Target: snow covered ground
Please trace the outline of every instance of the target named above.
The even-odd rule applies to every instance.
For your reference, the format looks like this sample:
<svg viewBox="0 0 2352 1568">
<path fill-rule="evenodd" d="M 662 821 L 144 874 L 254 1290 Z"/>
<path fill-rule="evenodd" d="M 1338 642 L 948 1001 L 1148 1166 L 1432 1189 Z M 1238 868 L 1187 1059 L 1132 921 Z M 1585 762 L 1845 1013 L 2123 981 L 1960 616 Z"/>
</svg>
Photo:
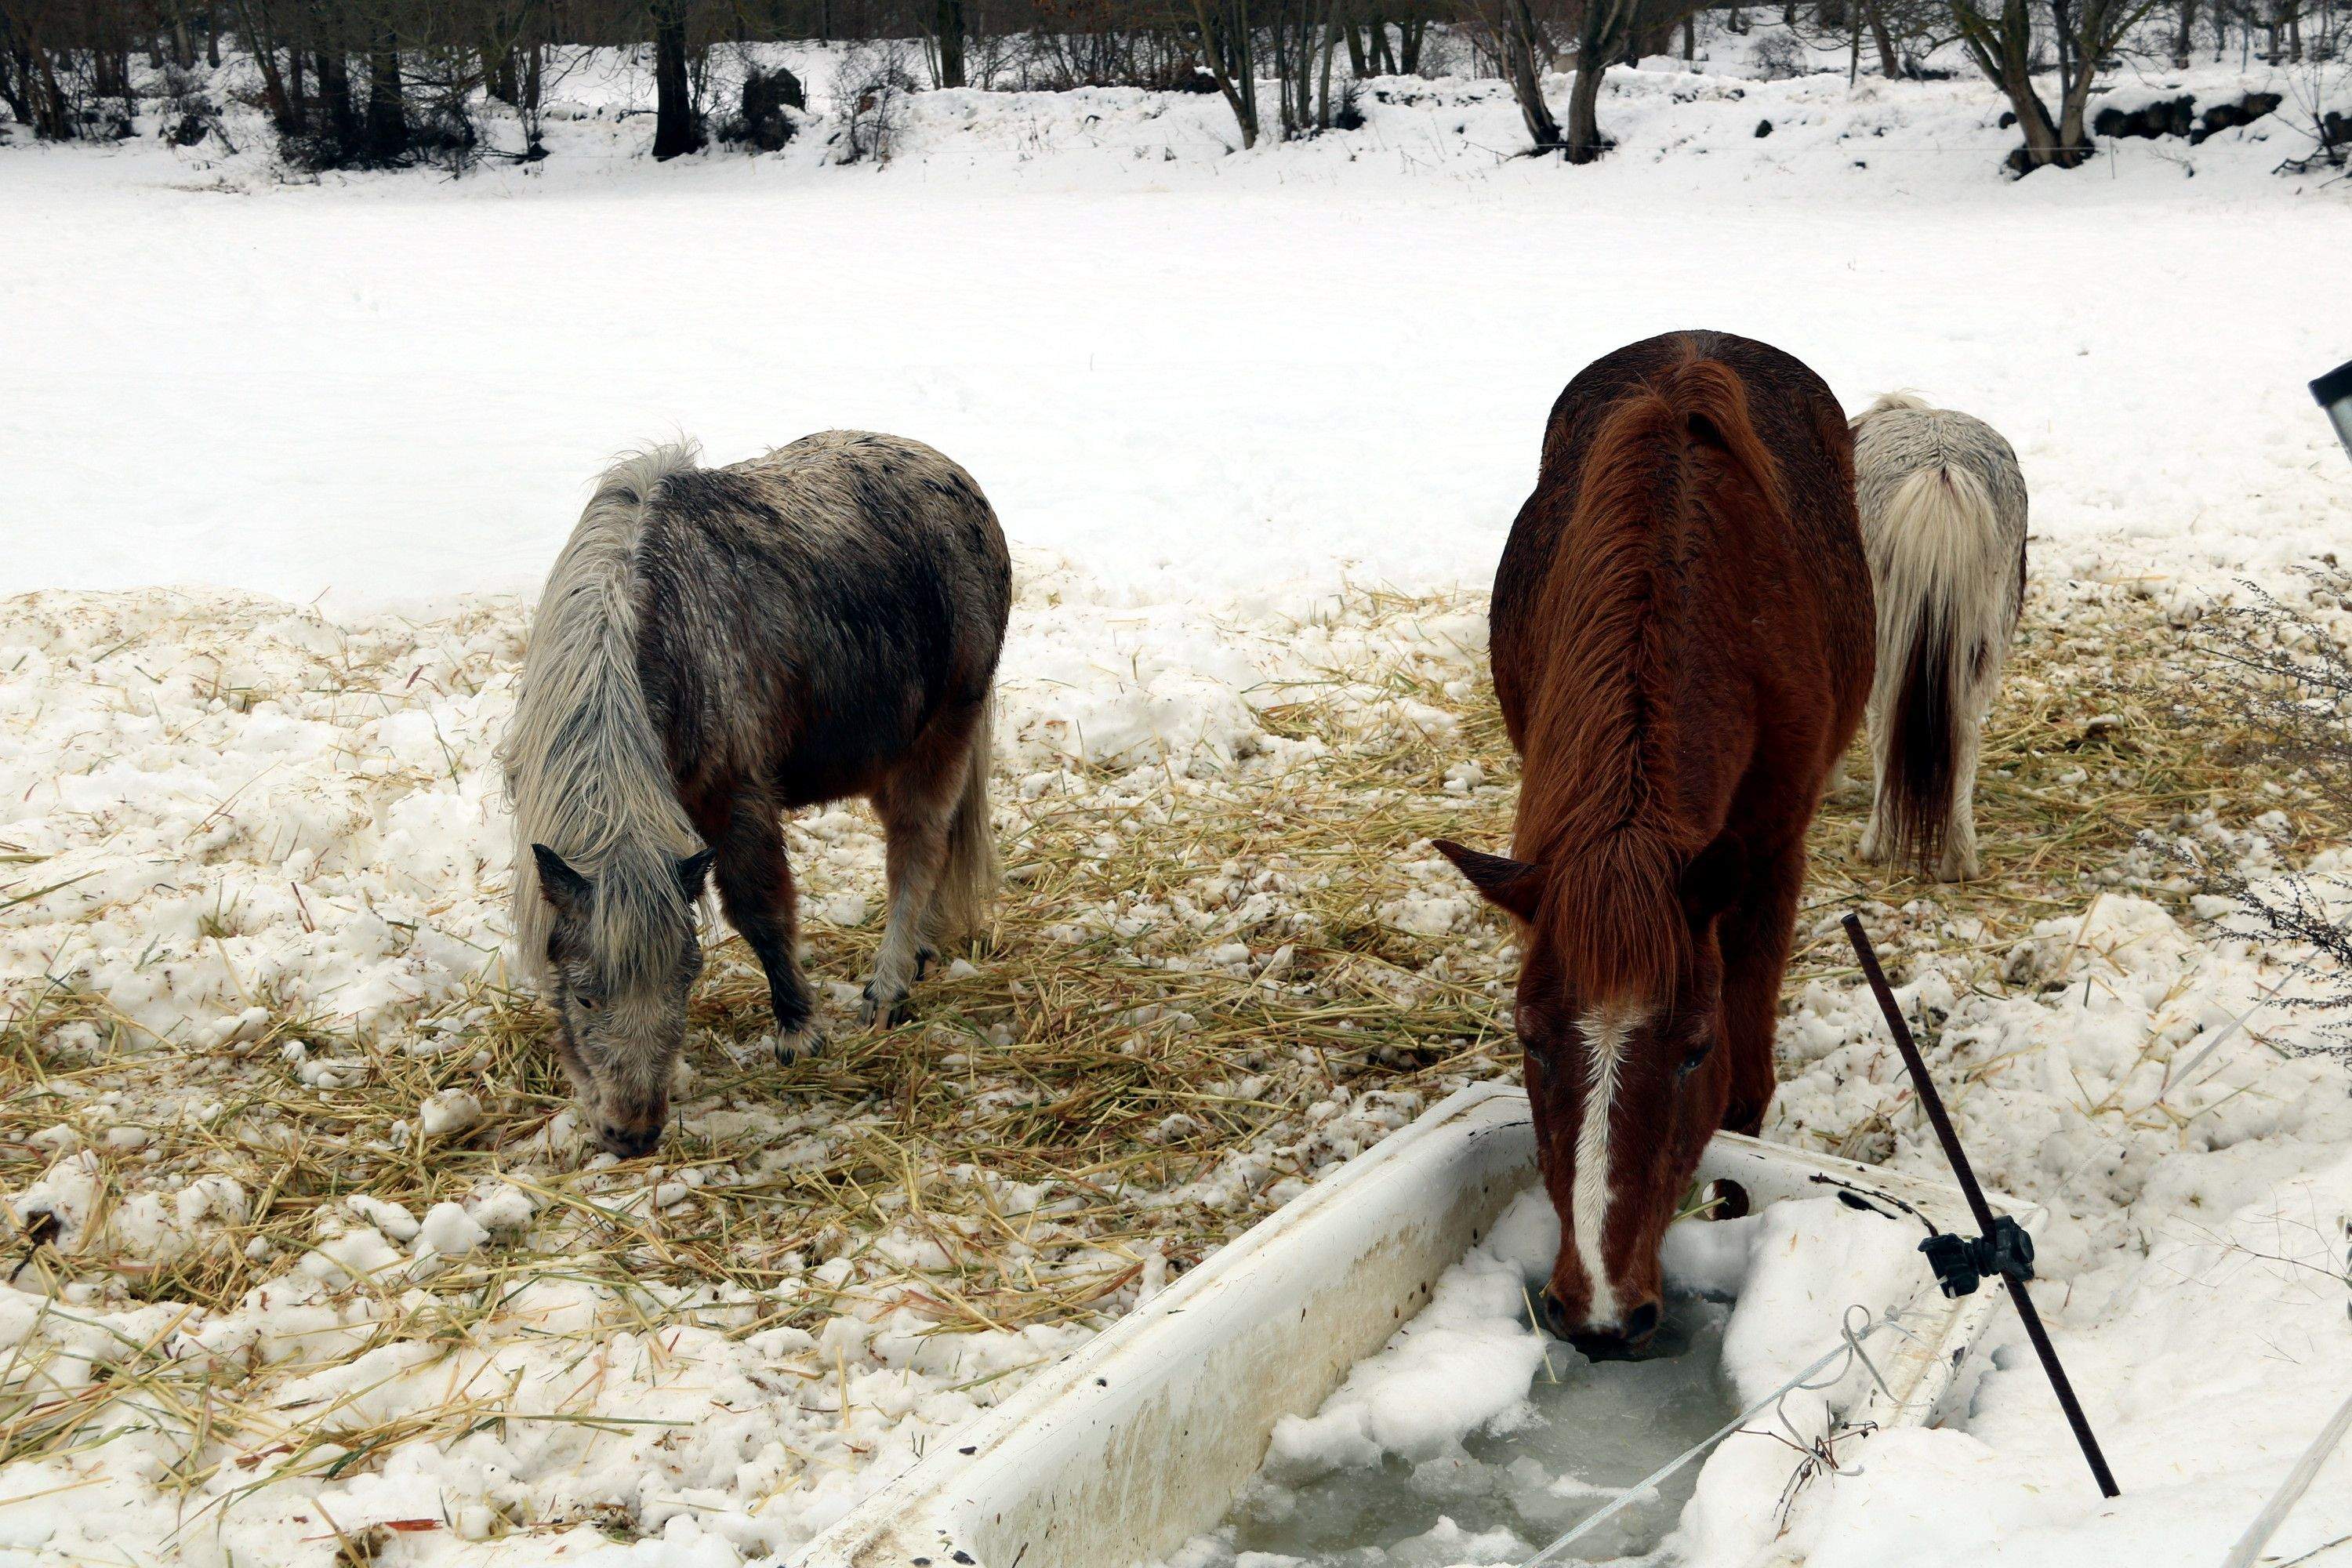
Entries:
<svg viewBox="0 0 2352 1568">
<path fill-rule="evenodd" d="M 525 1562 L 728 1563 L 792 1548 L 1083 1327 L 1066 1315 L 1006 1322 L 974 1278 L 1010 1215 L 1021 1245 L 988 1286 L 1132 1302 L 1171 1267 L 1087 1195 L 927 1163 L 870 1242 L 764 1231 L 754 1272 L 676 1285 L 730 1225 L 772 1225 L 802 1167 L 833 1171 L 892 1110 L 842 1089 L 782 1091 L 701 1048 L 685 1158 L 576 1176 L 577 1132 L 490 1046 L 505 844 L 489 770 L 532 587 L 611 452 L 683 430 L 723 461 L 828 425 L 913 434 L 966 463 L 1002 511 L 1023 578 L 1006 668 L 1005 799 L 1101 811 L 1106 846 L 1227 789 L 1270 815 L 1281 770 L 1337 753 L 1280 710 L 1302 681 L 1349 669 L 1361 722 L 1439 753 L 1415 809 L 1501 813 L 1501 763 L 1472 755 L 1481 636 L 1475 605 L 1394 621 L 1339 587 L 1480 588 L 1528 480 L 1550 398 L 1596 353 L 1675 325 L 1733 328 L 1796 351 L 1850 401 L 1906 384 L 2002 426 L 2033 484 L 2039 632 L 2088 671 L 2118 604 L 2158 624 L 2342 547 L 2352 476 L 2302 385 L 2348 352 L 2331 287 L 2352 247 L 2346 188 L 2271 173 L 2300 143 L 2268 121 L 2202 143 L 2123 142 L 2084 174 L 2005 180 L 1998 102 L 1979 83 L 1769 82 L 1653 65 L 1603 100 L 1620 153 L 1583 171 L 1509 159 L 1517 119 L 1493 83 L 1376 83 L 1362 131 L 1240 153 L 1213 97 L 924 94 L 888 166 L 832 167 L 815 132 L 779 155 L 646 163 L 634 79 L 575 72 L 542 165 L 278 184 L 259 156 L 116 148 L 0 148 L 0 279 L 16 378 L 0 399 L 0 946 L 22 1138 L 6 1149 L 14 1290 L 0 1291 L 0 1560 Z M 2158 1091 L 2282 972 L 2126 887 L 2074 886 L 2019 940 L 1905 893 L 1872 912 L 1897 949 L 1989 1181 L 2053 1205 L 2042 1298 L 2127 1491 L 2097 1507 L 2038 1378 L 2009 1345 L 1966 1427 L 1873 1444 L 1861 1473 L 1808 1486 L 1777 1549 L 1785 1562 L 2210 1562 L 2351 1384 L 2352 1108 L 2341 1067 L 2292 1056 L 2311 1020 L 2267 1012 L 2159 1106 Z M 1289 965 L 1349 893 L 1273 858 L 1210 856 L 1164 887 L 1064 914 L 1071 939 L 1313 999 Z M 1220 1093 L 1276 1107 L 1232 1156 L 1173 1192 L 1120 1190 L 1125 1212 L 1242 1223 L 1419 1109 L 1436 1079 L 1332 1079 L 1321 1047 L 1270 1037 Z M 1931 1170 L 1937 1162 L 1850 976 L 1793 986 L 1773 1134 Z M 1410 961 L 1398 1005 L 1488 1012 L 1510 969 L 1500 937 L 1438 862 L 1400 849 L 1362 919 Z M 877 847 L 862 817 L 835 811 L 796 828 L 826 944 L 854 940 L 873 900 Z M 2288 1558 L 2352 1532 L 2352 1458 L 2338 1458 L 2278 1543 Z M 664 1276 L 635 1296 L 551 1264 L 574 1246 Z M 276 1196 L 322 1150 L 358 1192 Z M 251 1279 L 232 1306 L 191 1309 L 197 1285 Z M 1504 1070 L 1486 1045 L 1449 1070 Z"/>
<path fill-rule="evenodd" d="M 2004 428 L 2033 477 L 2042 567 L 2055 575 L 2230 571 L 2332 548 L 2343 476 L 2301 388 L 2344 353 L 2330 310 L 2286 304 L 2340 271 L 2352 233 L 2345 191 L 2268 172 L 2300 144 L 2278 118 L 2204 142 L 2125 141 L 2081 176 L 2007 180 L 1999 101 L 1974 82 L 1845 86 L 1843 74 L 1770 83 L 1662 71 L 1616 72 L 1603 114 L 1625 147 L 1592 169 L 1508 159 L 1516 114 L 1495 84 L 1376 84 L 1362 131 L 1235 154 L 1213 96 L 919 94 L 903 153 L 889 167 L 824 168 L 814 134 L 772 159 L 719 153 L 660 167 L 638 156 L 646 120 L 561 121 L 535 174 L 488 165 L 454 184 L 426 172 L 275 186 L 262 157 L 177 156 L 158 144 L 7 150 L 0 256 L 15 361 L 45 370 L 0 402 L 15 531 L 0 589 L 200 582 L 358 608 L 531 587 L 576 511 L 586 478 L 618 447 L 686 430 L 727 461 L 823 426 L 883 426 L 929 440 L 973 470 L 1019 542 L 1059 553 L 1134 604 L 1265 598 L 1341 575 L 1412 589 L 1484 581 L 1532 471 L 1543 416 L 1569 374 L 1606 349 L 1675 326 L 1730 327 L 1790 348 L 1851 400 L 1910 384 Z"/>
</svg>

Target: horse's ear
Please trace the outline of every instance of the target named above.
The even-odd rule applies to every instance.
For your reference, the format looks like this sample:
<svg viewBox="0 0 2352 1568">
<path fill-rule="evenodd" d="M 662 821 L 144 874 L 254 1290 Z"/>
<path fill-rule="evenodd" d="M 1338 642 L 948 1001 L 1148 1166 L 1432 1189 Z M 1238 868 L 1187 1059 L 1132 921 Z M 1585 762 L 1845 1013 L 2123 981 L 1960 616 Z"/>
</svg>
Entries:
<svg viewBox="0 0 2352 1568">
<path fill-rule="evenodd" d="M 1748 858 L 1740 840 L 1727 833 L 1716 838 L 1687 863 L 1679 878 L 1678 893 L 1687 918 L 1694 930 L 1702 931 L 1735 901 L 1747 879 Z"/>
<path fill-rule="evenodd" d="M 694 903 L 701 898 L 707 878 L 715 855 L 715 850 L 706 848 L 677 861 L 677 872 L 680 886 L 688 903 Z"/>
<path fill-rule="evenodd" d="M 575 870 L 554 851 L 543 844 L 533 843 L 530 847 L 536 863 L 540 889 L 543 898 L 560 913 L 570 914 L 583 910 L 591 899 L 593 888 L 589 880 Z"/>
<path fill-rule="evenodd" d="M 1457 868 L 1484 898 L 1524 922 L 1532 921 L 1540 901 L 1545 881 L 1542 867 L 1472 849 L 1453 840 L 1433 840 L 1433 847 Z"/>
</svg>

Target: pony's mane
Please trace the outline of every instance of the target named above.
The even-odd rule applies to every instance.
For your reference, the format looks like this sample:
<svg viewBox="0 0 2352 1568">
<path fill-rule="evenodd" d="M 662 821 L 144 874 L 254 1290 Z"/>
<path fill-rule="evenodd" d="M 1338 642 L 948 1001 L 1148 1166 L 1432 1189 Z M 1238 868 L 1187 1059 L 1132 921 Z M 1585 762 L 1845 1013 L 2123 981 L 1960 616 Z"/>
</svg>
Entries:
<svg viewBox="0 0 2352 1568">
<path fill-rule="evenodd" d="M 616 985 L 675 963 L 677 933 L 691 917 L 675 864 L 702 845 L 677 796 L 662 742 L 649 711 L 638 673 L 635 552 L 646 509 L 666 479 L 696 468 L 697 449 L 682 443 L 628 456 L 604 475 L 554 566 L 530 626 L 517 707 L 499 752 L 515 822 L 512 918 L 523 970 L 544 985 L 551 911 L 541 894 L 531 844 L 545 844 L 596 884 L 590 937 Z"/>
<path fill-rule="evenodd" d="M 1706 842 L 1678 812 L 1671 694 L 1676 627 L 1664 602 L 1675 590 L 1692 512 L 1782 505 L 1779 467 L 1754 434 L 1738 374 L 1695 352 L 1614 401 L 1602 414 L 1582 461 L 1572 514 L 1562 532 L 1538 612 L 1557 633 L 1532 696 L 1514 856 L 1546 867 L 1552 890 L 1548 905 L 1569 981 L 1593 1004 L 1623 995 L 1655 996 L 1686 959 L 1690 938 L 1677 889 L 1683 868 Z M 1716 447 L 1748 484 L 1702 484 L 1687 456 L 1693 441 Z"/>
</svg>

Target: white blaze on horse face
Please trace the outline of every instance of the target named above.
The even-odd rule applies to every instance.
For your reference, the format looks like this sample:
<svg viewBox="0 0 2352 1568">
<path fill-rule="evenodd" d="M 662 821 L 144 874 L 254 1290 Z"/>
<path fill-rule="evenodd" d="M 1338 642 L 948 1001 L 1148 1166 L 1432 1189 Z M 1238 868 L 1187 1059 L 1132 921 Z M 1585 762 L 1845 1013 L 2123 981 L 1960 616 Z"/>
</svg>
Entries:
<svg viewBox="0 0 2352 1568">
<path fill-rule="evenodd" d="M 1587 1091 L 1576 1144 L 1576 1164 L 1572 1187 L 1572 1241 L 1591 1290 L 1586 1322 L 1594 1327 L 1614 1326 L 1619 1308 L 1604 1259 L 1604 1241 L 1612 1195 L 1611 1136 L 1614 1099 L 1626 1041 L 1643 1016 L 1642 1009 L 1622 1004 L 1580 1015 L 1575 1026 L 1589 1053 Z"/>
</svg>

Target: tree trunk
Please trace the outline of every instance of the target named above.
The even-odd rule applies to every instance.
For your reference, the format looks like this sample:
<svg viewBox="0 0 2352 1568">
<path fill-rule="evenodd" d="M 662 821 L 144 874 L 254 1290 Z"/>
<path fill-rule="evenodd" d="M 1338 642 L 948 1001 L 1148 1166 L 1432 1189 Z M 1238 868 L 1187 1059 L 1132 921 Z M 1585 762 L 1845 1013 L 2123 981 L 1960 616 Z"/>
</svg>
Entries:
<svg viewBox="0 0 2352 1568">
<path fill-rule="evenodd" d="M 237 13 L 248 52 L 262 78 L 265 101 L 275 130 L 282 135 L 299 132 L 302 128 L 294 101 L 289 98 L 285 78 L 278 62 L 277 44 L 268 28 L 266 11 L 257 15 L 247 0 L 237 0 Z"/>
<path fill-rule="evenodd" d="M 938 85 L 943 89 L 961 88 L 967 85 L 965 60 L 966 20 L 962 0 L 936 0 L 935 26 L 939 56 Z"/>
<path fill-rule="evenodd" d="M 1884 0 L 1863 0 L 1861 9 L 1871 29 L 1874 45 L 1879 57 L 1883 75 L 1889 80 L 1896 79 L 1902 73 L 1899 60 L 1893 46 L 1882 6 Z"/>
<path fill-rule="evenodd" d="M 1344 0 L 1331 0 L 1323 36 L 1315 124 L 1318 131 L 1328 130 L 1332 122 L 1331 100 L 1331 81 L 1334 60 L 1339 43 L 1338 36 L 1344 19 Z M 1351 23 L 1346 29 L 1351 41 L 1354 36 Z"/>
<path fill-rule="evenodd" d="M 35 17 L 12 18 L 5 11 L 0 11 L 0 38 L 6 41 L 17 86 L 7 96 L 15 112 L 32 126 L 37 140 L 60 142 L 72 139 L 75 132 L 67 100 L 55 74 L 54 61 L 39 37 Z"/>
<path fill-rule="evenodd" d="M 383 164 L 400 161 L 408 153 L 409 132 L 402 86 L 397 37 L 387 34 L 369 55 L 369 94 L 362 140 L 367 159 Z"/>
<path fill-rule="evenodd" d="M 2197 11 L 2197 0 L 2180 0 L 2171 57 L 2176 68 L 2185 68 L 2190 64 L 2193 43 L 2193 26 Z"/>
<path fill-rule="evenodd" d="M 2021 61 L 2018 68 L 2005 76 L 2000 84 L 2017 119 L 2019 130 L 2024 140 L 2022 150 L 2026 170 L 2048 165 L 2071 166 L 2081 159 L 2069 153 L 2056 126 Z"/>
<path fill-rule="evenodd" d="M 1566 146 L 1568 162 L 1577 164 L 1593 163 L 1614 145 L 1597 126 L 1597 104 L 1608 65 L 1620 47 L 1637 32 L 1637 0 L 1585 0 L 1580 25 L 1575 78 L 1572 86 Z"/>
<path fill-rule="evenodd" d="M 341 51 L 321 51 L 315 58 L 315 71 L 319 83 L 319 94 L 325 115 L 326 125 L 339 144 L 349 150 L 358 140 L 358 125 L 350 89 L 348 65 Z"/>
<path fill-rule="evenodd" d="M 2063 135 L 2034 88 L 2031 60 L 2034 25 L 2026 0 L 2006 0 L 1998 21 L 1977 12 L 1969 0 L 1955 0 L 1953 14 L 1962 26 L 1962 41 L 1981 71 L 2008 98 L 2023 141 L 2010 161 L 2021 174 L 2044 166 L 2074 167 L 2083 162 L 2087 146 L 2079 133 L 2071 138 Z M 2062 79 L 2068 83 L 2061 111 L 2079 122 L 2095 71 L 2095 58 Z M 2053 6 L 2056 15 L 2063 16 L 2063 9 Z"/>
<path fill-rule="evenodd" d="M 0 105 L 5 105 L 17 121 L 29 125 L 34 123 L 34 111 L 30 94 L 33 86 L 31 79 L 32 66 L 28 56 L 18 48 L 4 34 L 0 34 Z"/>
<path fill-rule="evenodd" d="M 1570 97 L 1566 154 L 1569 163 L 1580 165 L 1597 161 L 1611 145 L 1602 136 L 1597 124 L 1597 100 L 1606 67 L 1600 61 L 1579 60 Z"/>
<path fill-rule="evenodd" d="M 31 68 L 29 58 L 16 44 L 13 28 L 6 16 L 0 16 L 0 106 L 5 106 L 15 119 L 28 125 L 33 122 L 30 100 L 26 94 Z"/>
<path fill-rule="evenodd" d="M 698 150 L 704 140 L 693 109 L 688 67 L 686 16 L 677 5 L 666 5 L 656 11 L 656 130 L 651 154 L 657 160 L 666 160 Z"/>
<path fill-rule="evenodd" d="M 1203 61 L 1234 114 L 1244 150 L 1255 147 L 1259 132 L 1253 33 L 1255 23 L 1246 0 L 1192 0 Z"/>
<path fill-rule="evenodd" d="M 37 69 L 36 80 L 36 115 L 35 127 L 37 138 L 60 142 L 73 139 L 76 129 L 70 114 L 68 98 L 57 78 L 53 58 L 47 49 L 35 48 L 33 55 Z"/>
<path fill-rule="evenodd" d="M 1537 52 L 1539 31 L 1528 0 L 1509 0 L 1499 41 L 1505 54 L 1504 68 L 1536 153 L 1540 155 L 1559 151 L 1563 144 L 1560 129 L 1542 93 L 1542 74 Z"/>
</svg>

